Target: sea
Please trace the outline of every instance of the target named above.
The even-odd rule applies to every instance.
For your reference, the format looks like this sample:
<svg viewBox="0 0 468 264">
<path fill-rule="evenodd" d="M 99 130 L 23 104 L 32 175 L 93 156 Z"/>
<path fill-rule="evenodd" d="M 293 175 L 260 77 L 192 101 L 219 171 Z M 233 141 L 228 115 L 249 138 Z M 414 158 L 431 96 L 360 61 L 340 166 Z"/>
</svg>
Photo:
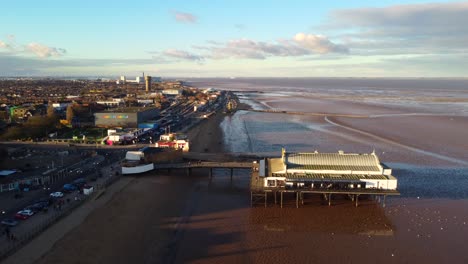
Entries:
<svg viewBox="0 0 468 264">
<path fill-rule="evenodd" d="M 305 114 L 290 114 L 259 112 L 247 110 L 239 110 L 235 114 L 226 116 L 221 125 L 223 131 L 225 150 L 235 153 L 254 153 L 269 156 L 280 155 L 281 148 L 295 152 L 336 152 L 340 150 L 347 152 L 367 153 L 376 152 L 384 163 L 392 167 L 399 181 L 399 188 L 403 197 L 468 199 L 468 156 L 461 154 L 464 149 L 458 150 L 459 146 L 468 146 L 461 130 L 468 127 L 468 79 L 447 79 L 325 78 L 237 78 L 235 79 L 202 79 L 188 80 L 189 84 L 202 88 L 210 88 L 234 91 L 240 102 L 255 110 L 267 110 L 300 112 Z M 364 116 L 363 120 L 370 119 L 363 129 L 359 124 L 353 127 L 371 133 L 371 136 L 337 128 L 332 122 L 326 122 L 327 114 L 350 114 Z M 435 142 L 430 146 L 423 143 L 413 142 L 415 138 L 422 137 L 414 134 L 424 132 L 429 125 L 434 126 L 433 131 L 443 131 L 437 136 L 441 138 L 460 137 L 451 141 L 441 139 L 440 146 Z M 374 126 L 385 126 L 384 122 L 393 122 L 393 127 L 388 127 L 390 132 L 378 130 Z M 458 125 L 450 127 L 454 118 Z M 414 125 L 414 130 L 408 129 L 407 125 Z M 426 135 L 430 141 L 434 135 Z M 352 118 L 338 117 L 347 121 Z"/>
</svg>

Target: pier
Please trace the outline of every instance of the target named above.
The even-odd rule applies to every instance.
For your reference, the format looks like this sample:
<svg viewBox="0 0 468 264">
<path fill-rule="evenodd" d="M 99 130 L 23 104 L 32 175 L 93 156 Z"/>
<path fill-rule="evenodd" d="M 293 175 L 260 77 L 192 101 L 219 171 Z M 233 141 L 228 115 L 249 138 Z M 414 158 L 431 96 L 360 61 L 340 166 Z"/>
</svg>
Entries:
<svg viewBox="0 0 468 264">
<path fill-rule="evenodd" d="M 254 160 L 249 161 L 245 156 L 213 155 L 214 154 L 203 155 L 199 153 L 191 153 L 190 157 L 184 157 L 187 161 L 168 163 L 150 163 L 138 167 L 148 167 L 146 171 L 151 170 L 165 170 L 169 172 L 173 169 L 184 170 L 187 176 L 191 176 L 194 169 L 208 169 L 209 185 L 214 178 L 213 169 L 230 169 L 230 182 L 233 186 L 234 169 L 250 169 L 250 189 L 251 207 L 260 203 L 267 207 L 270 198 L 283 209 L 285 195 L 293 194 L 295 198 L 295 204 L 297 208 L 304 203 L 304 196 L 318 195 L 331 207 L 334 197 L 341 196 L 351 200 L 357 208 L 361 196 L 374 197 L 384 208 L 387 196 L 396 196 L 401 194 L 397 189 L 397 179 L 391 175 L 392 170 L 380 161 L 375 153 L 366 153 L 362 154 L 338 152 L 334 153 L 303 153 L 287 152 L 283 148 L 281 157 L 273 158 L 261 158 L 257 156 Z"/>
</svg>

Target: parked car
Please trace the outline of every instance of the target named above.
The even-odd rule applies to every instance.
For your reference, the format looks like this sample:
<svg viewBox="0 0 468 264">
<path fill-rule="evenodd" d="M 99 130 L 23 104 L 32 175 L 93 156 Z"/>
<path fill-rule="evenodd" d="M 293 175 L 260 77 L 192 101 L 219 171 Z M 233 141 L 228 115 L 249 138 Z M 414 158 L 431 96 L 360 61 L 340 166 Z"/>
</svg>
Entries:
<svg viewBox="0 0 468 264">
<path fill-rule="evenodd" d="M 41 198 L 43 199 L 39 199 L 35 201 L 35 203 L 39 203 L 44 202 L 42 203 L 47 203 L 47 206 L 49 206 L 53 204 L 54 203 L 54 199 L 48 198 Z"/>
<path fill-rule="evenodd" d="M 25 210 L 32 210 L 33 212 L 37 212 L 43 210 L 43 209 L 48 207 L 49 203 L 45 201 L 41 202 L 38 202 L 26 207 Z"/>
<path fill-rule="evenodd" d="M 67 193 L 75 191 L 79 189 L 76 185 L 72 184 L 65 184 L 63 187 L 63 188 L 62 192 Z"/>
<path fill-rule="evenodd" d="M 14 219 L 10 218 L 7 219 L 5 219 L 1 221 L 1 224 L 6 226 L 10 226 L 12 227 L 17 225 L 18 223 L 19 222 Z"/>
<path fill-rule="evenodd" d="M 64 194 L 63 192 L 52 192 L 54 193 L 50 193 L 50 197 L 55 198 L 61 198 L 65 195 Z"/>
<path fill-rule="evenodd" d="M 86 183 L 86 179 L 82 178 L 77 178 L 79 179 L 75 179 L 72 183 L 78 187 L 81 187 L 85 185 Z"/>
<path fill-rule="evenodd" d="M 16 213 L 15 216 L 16 219 L 26 220 L 27 219 L 33 215 L 34 215 L 34 212 L 32 210 L 28 209 L 24 210 L 22 210 Z"/>
</svg>

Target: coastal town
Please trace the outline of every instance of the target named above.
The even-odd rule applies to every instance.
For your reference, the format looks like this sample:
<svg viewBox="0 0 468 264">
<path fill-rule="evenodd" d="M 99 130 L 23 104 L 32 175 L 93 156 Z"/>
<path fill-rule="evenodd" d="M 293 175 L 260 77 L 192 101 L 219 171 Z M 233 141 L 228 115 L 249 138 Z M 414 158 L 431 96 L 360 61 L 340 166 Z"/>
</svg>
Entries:
<svg viewBox="0 0 468 264">
<path fill-rule="evenodd" d="M 196 88 L 179 81 L 164 81 L 149 76 L 128 80 L 124 75 L 117 80 L 5 80 L 0 82 L 4 96 L 1 100 L 2 114 L 2 164 L 0 188 L 0 196 L 4 196 L 1 210 L 4 217 L 2 221 L 11 243 L 0 249 L 1 256 L 5 257 L 14 253 L 20 246 L 45 230 L 90 199 L 103 195 L 108 188 L 123 176 L 151 177 L 163 171 L 174 172 L 191 177 L 201 174 L 207 177 L 209 185 L 217 181 L 216 170 L 228 170 L 230 174 L 230 185 L 235 186 L 244 169 L 249 174 L 251 206 L 273 206 L 267 202 L 274 198 L 274 206 L 281 208 L 291 200 L 296 200 L 296 207 L 308 200 L 304 196 L 318 195 L 325 204 L 331 205 L 336 196 L 343 197 L 358 206 L 359 196 L 378 200 L 384 207 L 386 195 L 398 195 L 397 180 L 392 174 L 391 169 L 381 162 L 375 154 L 331 153 L 298 153 L 282 151 L 281 157 L 267 157 L 253 153 L 240 155 L 216 152 L 214 145 L 215 137 L 206 137 L 213 132 L 205 125 L 219 126 L 222 117 L 232 114 L 240 103 L 235 93 L 211 88 Z M 53 208 L 54 214 L 47 213 Z"/>
</svg>

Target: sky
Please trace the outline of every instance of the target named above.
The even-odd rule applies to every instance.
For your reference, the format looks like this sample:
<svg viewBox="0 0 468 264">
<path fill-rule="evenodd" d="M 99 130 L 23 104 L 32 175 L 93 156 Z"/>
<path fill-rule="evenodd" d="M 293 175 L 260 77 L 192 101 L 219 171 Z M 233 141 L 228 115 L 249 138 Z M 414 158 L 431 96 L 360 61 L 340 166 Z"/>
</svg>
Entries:
<svg viewBox="0 0 468 264">
<path fill-rule="evenodd" d="M 468 77 L 468 2 L 458 1 L 431 1 L 403 0 L 356 1 L 264 0 L 211 1 L 207 0 L 134 0 L 130 1 L 84 0 L 77 1 L 33 0 L 0 1 L 0 76 L 86 76 L 113 77 L 122 75 L 137 76 L 143 71 L 147 74 L 164 77 Z"/>
</svg>

